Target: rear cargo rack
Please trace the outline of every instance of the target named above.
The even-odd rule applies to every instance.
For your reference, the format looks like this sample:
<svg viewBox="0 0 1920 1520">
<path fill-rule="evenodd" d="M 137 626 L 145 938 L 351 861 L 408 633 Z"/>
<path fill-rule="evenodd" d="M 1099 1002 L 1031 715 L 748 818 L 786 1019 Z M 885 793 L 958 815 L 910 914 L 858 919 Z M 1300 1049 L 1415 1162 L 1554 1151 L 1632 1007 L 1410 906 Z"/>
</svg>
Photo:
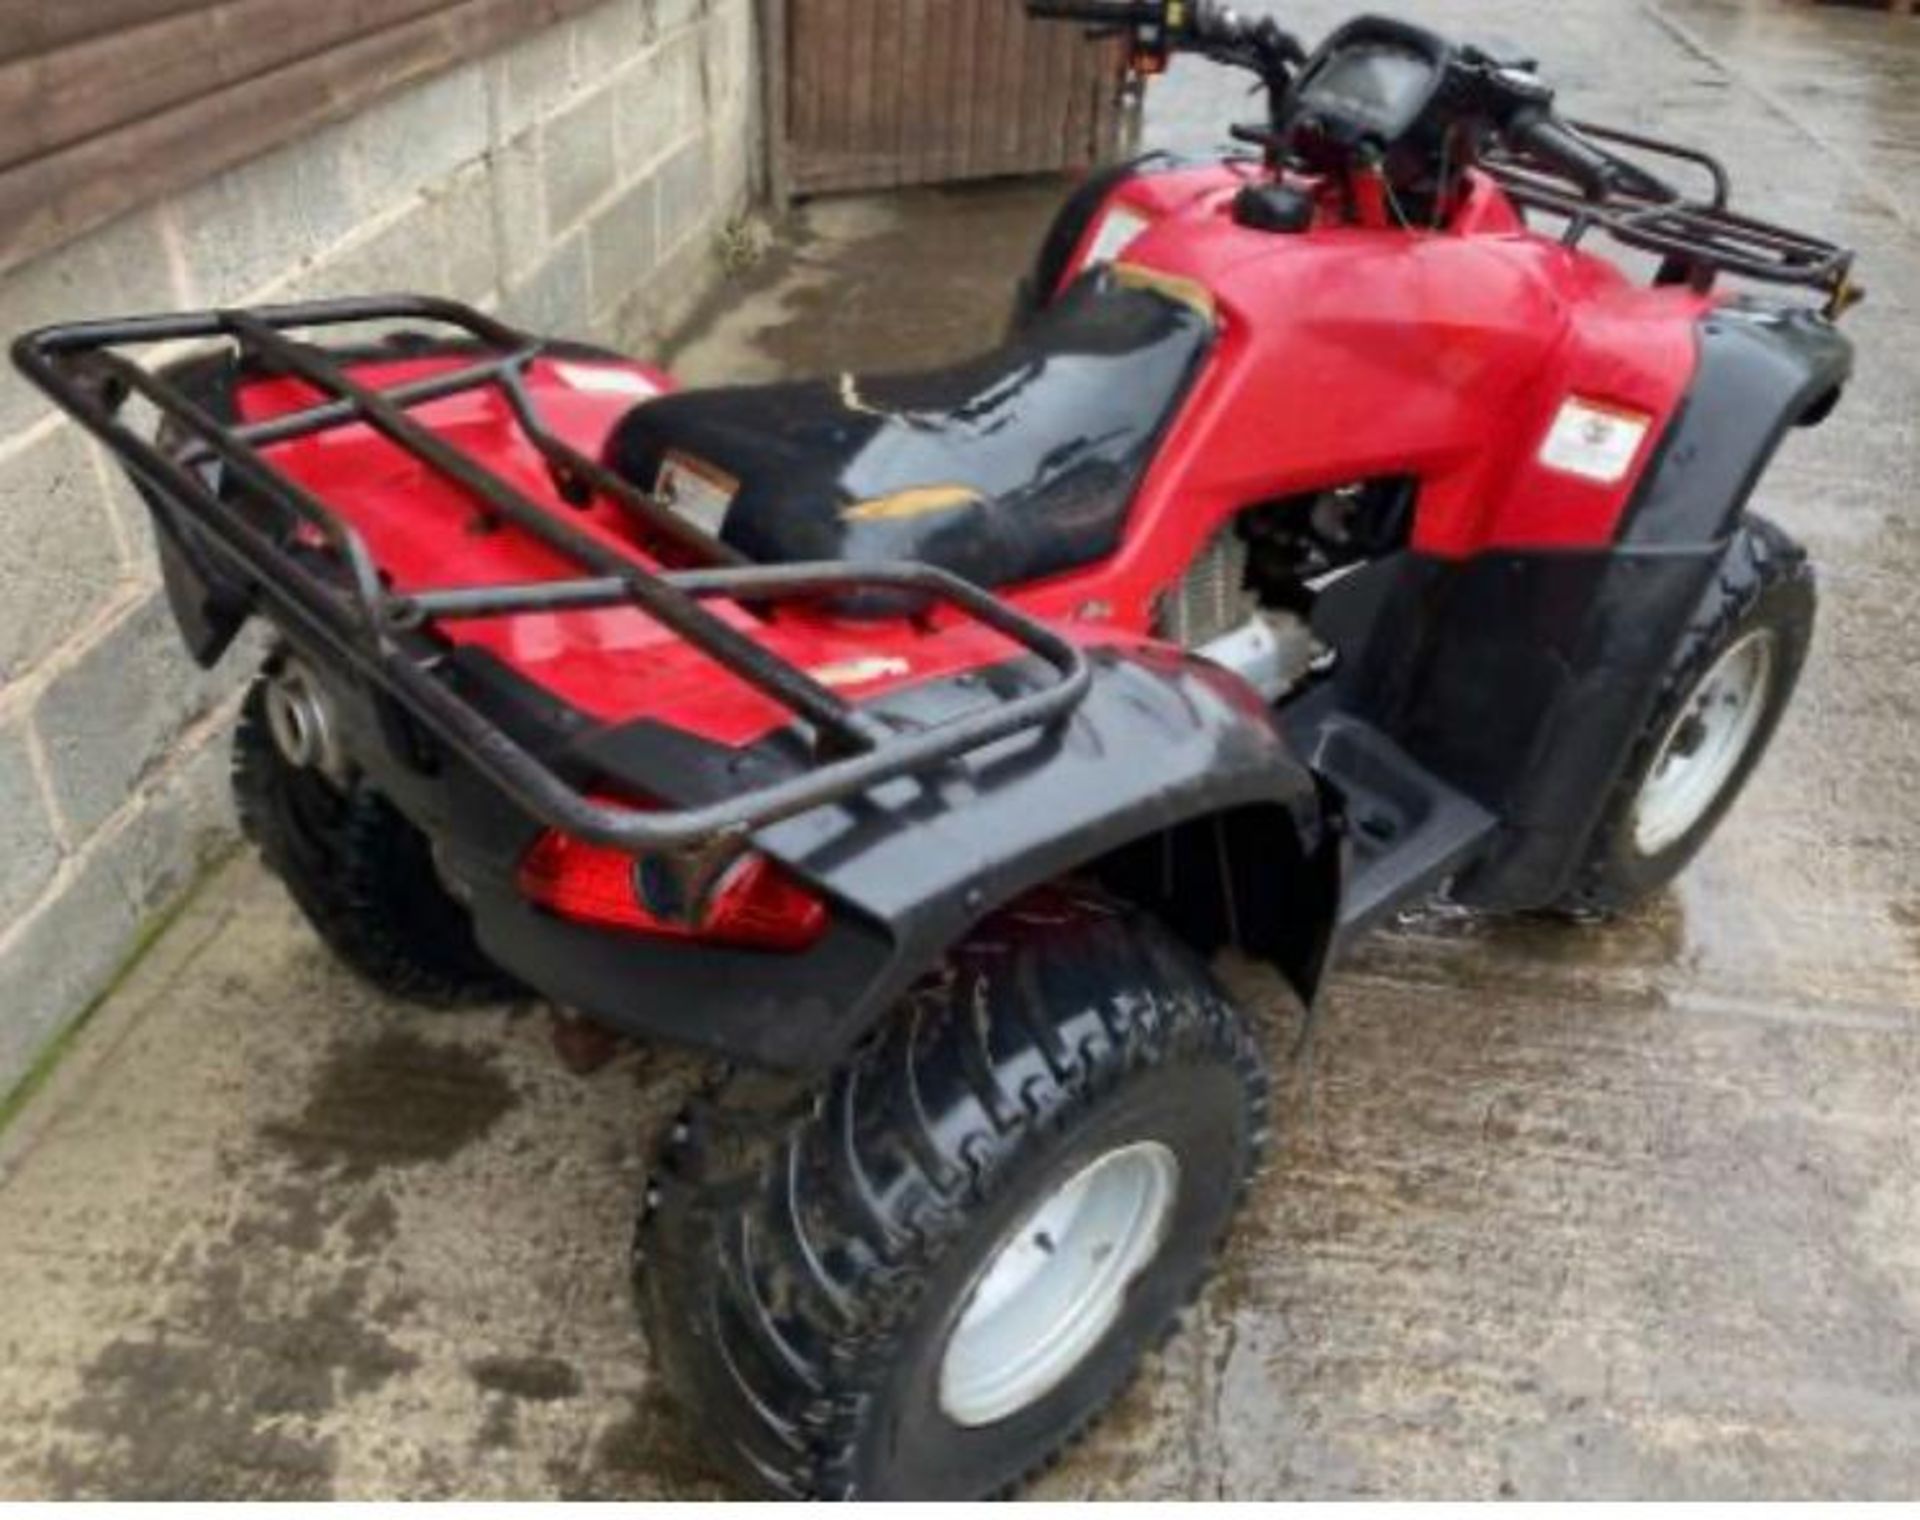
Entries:
<svg viewBox="0 0 1920 1520">
<path fill-rule="evenodd" d="M 754 830 L 1063 719 L 1085 695 L 1091 677 L 1079 648 L 1027 615 L 952 573 L 920 563 L 756 565 L 547 429 L 525 384 L 527 365 L 565 350 L 448 299 L 398 295 L 77 323 L 27 333 L 12 346 L 17 367 L 115 454 L 159 513 L 178 513 L 202 534 L 295 635 L 316 642 L 384 689 L 438 738 L 550 828 L 632 854 L 661 856 L 678 870 L 690 916 Z M 811 741 L 813 765 L 774 782 L 694 807 L 646 812 L 604 805 L 570 784 L 432 672 L 444 648 L 408 636 L 437 621 L 624 606 L 639 610 L 798 717 Z M 858 708 L 703 605 L 715 597 L 759 605 L 874 590 L 955 609 L 1005 637 L 1053 670 L 1049 684 L 922 729 L 900 728 Z M 480 507 L 537 538 L 581 570 L 579 578 L 400 593 L 389 591 L 361 534 L 319 497 L 273 468 L 259 451 L 268 445 L 351 425 L 366 425 L 465 492 Z M 409 412 L 426 402 L 489 386 L 501 391 L 520 428 L 546 461 L 563 500 L 613 499 L 694 568 L 657 570 L 564 519 L 420 423 Z M 221 420 L 188 394 L 165 369 L 148 369 L 119 351 L 123 346 L 232 339 L 242 358 L 305 382 L 326 400 L 251 425 Z M 418 321 L 452 329 L 474 348 L 473 363 L 385 389 L 363 384 L 330 352 L 287 336 L 290 331 Z M 201 467 L 216 459 L 242 493 L 270 504 L 319 535 L 344 578 L 327 575 L 265 527 Z M 118 415 L 129 394 L 144 398 L 178 434 L 165 447 L 140 435 Z"/>
<path fill-rule="evenodd" d="M 1718 160 L 1703 151 L 1653 137 L 1586 122 L 1569 123 L 1582 137 L 1637 153 L 1687 164 L 1706 175 L 1713 188 L 1705 201 L 1655 194 L 1659 181 L 1618 186 L 1602 200 L 1589 200 L 1577 185 L 1539 161 L 1502 152 L 1485 158 L 1483 166 L 1517 204 L 1566 220 L 1563 242 L 1572 247 L 1598 229 L 1626 246 L 1663 256 L 1663 280 L 1709 288 L 1717 274 L 1728 273 L 1771 284 L 1804 287 L 1825 295 L 1825 315 L 1836 318 L 1861 297 L 1850 281 L 1854 252 L 1829 241 L 1735 212 L 1729 208 L 1730 178 Z"/>
</svg>

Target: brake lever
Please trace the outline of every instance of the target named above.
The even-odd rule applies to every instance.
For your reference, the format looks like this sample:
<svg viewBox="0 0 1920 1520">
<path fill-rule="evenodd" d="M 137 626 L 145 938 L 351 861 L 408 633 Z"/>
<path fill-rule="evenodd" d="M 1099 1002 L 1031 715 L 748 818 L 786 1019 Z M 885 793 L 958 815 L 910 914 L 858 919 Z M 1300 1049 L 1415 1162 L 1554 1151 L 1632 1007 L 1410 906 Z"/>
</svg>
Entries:
<svg viewBox="0 0 1920 1520">
<path fill-rule="evenodd" d="M 1254 27 L 1253 40 L 1258 50 L 1269 54 L 1277 61 L 1290 68 L 1296 68 L 1305 63 L 1309 56 L 1305 46 L 1296 35 L 1286 30 L 1272 17 L 1263 17 Z"/>
</svg>

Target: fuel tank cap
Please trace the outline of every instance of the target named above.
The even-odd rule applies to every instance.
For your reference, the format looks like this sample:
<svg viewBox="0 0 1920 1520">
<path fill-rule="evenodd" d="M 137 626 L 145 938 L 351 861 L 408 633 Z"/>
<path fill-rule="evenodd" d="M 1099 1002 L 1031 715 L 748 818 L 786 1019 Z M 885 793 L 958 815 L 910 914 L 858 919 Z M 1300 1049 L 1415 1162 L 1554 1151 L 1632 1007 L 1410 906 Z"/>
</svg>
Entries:
<svg viewBox="0 0 1920 1520">
<path fill-rule="evenodd" d="M 1259 231 L 1277 233 L 1299 233 L 1309 230 L 1314 217 L 1314 199 L 1308 192 L 1292 185 L 1269 183 L 1247 184 L 1237 193 L 1233 205 L 1233 218 L 1238 225 Z"/>
</svg>

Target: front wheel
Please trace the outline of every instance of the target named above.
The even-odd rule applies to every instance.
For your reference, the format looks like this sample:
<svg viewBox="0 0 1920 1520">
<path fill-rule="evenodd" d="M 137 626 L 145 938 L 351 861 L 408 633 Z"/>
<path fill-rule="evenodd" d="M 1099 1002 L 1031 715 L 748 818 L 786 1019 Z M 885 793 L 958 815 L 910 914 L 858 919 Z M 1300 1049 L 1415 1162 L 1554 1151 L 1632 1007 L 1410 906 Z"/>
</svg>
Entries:
<svg viewBox="0 0 1920 1520">
<path fill-rule="evenodd" d="M 1815 608 L 1814 580 L 1803 550 L 1778 527 L 1760 517 L 1745 518 L 1710 589 L 1677 648 L 1661 692 L 1609 803 L 1580 876 L 1560 907 L 1577 912 L 1606 913 L 1622 909 L 1666 884 L 1693 858 L 1727 811 L 1764 752 L 1791 697 L 1810 642 Z"/>
<path fill-rule="evenodd" d="M 1252 1036 L 1200 962 L 1142 914 L 1097 896 L 1051 891 L 988 920 L 850 1065 L 793 1103 L 757 1107 L 739 1095 L 689 1114 L 670 1139 L 640 1224 L 636 1274 L 643 1321 L 662 1370 L 725 1469 L 749 1489 L 797 1497 L 973 1498 L 1004 1491 L 1047 1462 L 1111 1400 L 1200 1287 L 1257 1159 L 1266 1129 L 1268 1082 Z"/>
</svg>

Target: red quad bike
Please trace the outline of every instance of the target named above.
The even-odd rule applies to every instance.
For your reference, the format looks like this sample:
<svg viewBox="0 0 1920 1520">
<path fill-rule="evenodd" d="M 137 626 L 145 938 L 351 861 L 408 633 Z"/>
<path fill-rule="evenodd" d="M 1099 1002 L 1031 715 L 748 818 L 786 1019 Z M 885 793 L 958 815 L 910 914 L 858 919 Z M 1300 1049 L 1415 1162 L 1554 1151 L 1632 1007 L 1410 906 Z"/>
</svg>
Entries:
<svg viewBox="0 0 1920 1520">
<path fill-rule="evenodd" d="M 621 1032 L 718 1051 L 727 1074 L 668 1135 L 639 1214 L 635 1283 L 658 1369 L 734 1478 L 772 1494 L 937 1497 L 999 1493 L 1050 1459 L 1106 1405 L 1202 1286 L 1270 1126 L 1262 1041 L 1207 970 L 1222 946 L 1273 965 L 1310 1007 L 1333 948 L 1389 911 L 1440 892 L 1477 909 L 1605 913 L 1660 887 L 1701 847 L 1768 743 L 1803 664 L 1815 600 L 1802 550 L 1745 504 L 1786 429 L 1824 417 L 1849 374 L 1847 252 L 1728 210 L 1725 174 L 1705 154 L 1560 119 L 1533 67 L 1387 19 L 1354 20 L 1310 56 L 1273 23 L 1170 0 L 1156 5 L 1033 4 L 1036 14 L 1127 27 L 1145 71 L 1182 48 L 1256 73 L 1271 107 L 1235 152 L 1197 163 L 1152 156 L 1091 178 L 1059 215 L 1005 345 L 953 369 L 688 392 L 612 353 L 534 337 L 443 299 L 382 298 L 60 325 L 18 341 L 16 363 L 118 455 L 147 501 L 179 630 L 208 665 L 259 614 L 279 640 L 243 711 L 233 768 L 244 824 L 326 941 L 375 982 L 437 1001 L 526 987 Z M 1725 294 L 1725 275 L 1820 293 L 1821 304 Z M 1624 246 L 1640 278 L 1586 250 L 1596 233 Z M 1701 181 L 1684 196 L 1649 161 Z"/>
</svg>

